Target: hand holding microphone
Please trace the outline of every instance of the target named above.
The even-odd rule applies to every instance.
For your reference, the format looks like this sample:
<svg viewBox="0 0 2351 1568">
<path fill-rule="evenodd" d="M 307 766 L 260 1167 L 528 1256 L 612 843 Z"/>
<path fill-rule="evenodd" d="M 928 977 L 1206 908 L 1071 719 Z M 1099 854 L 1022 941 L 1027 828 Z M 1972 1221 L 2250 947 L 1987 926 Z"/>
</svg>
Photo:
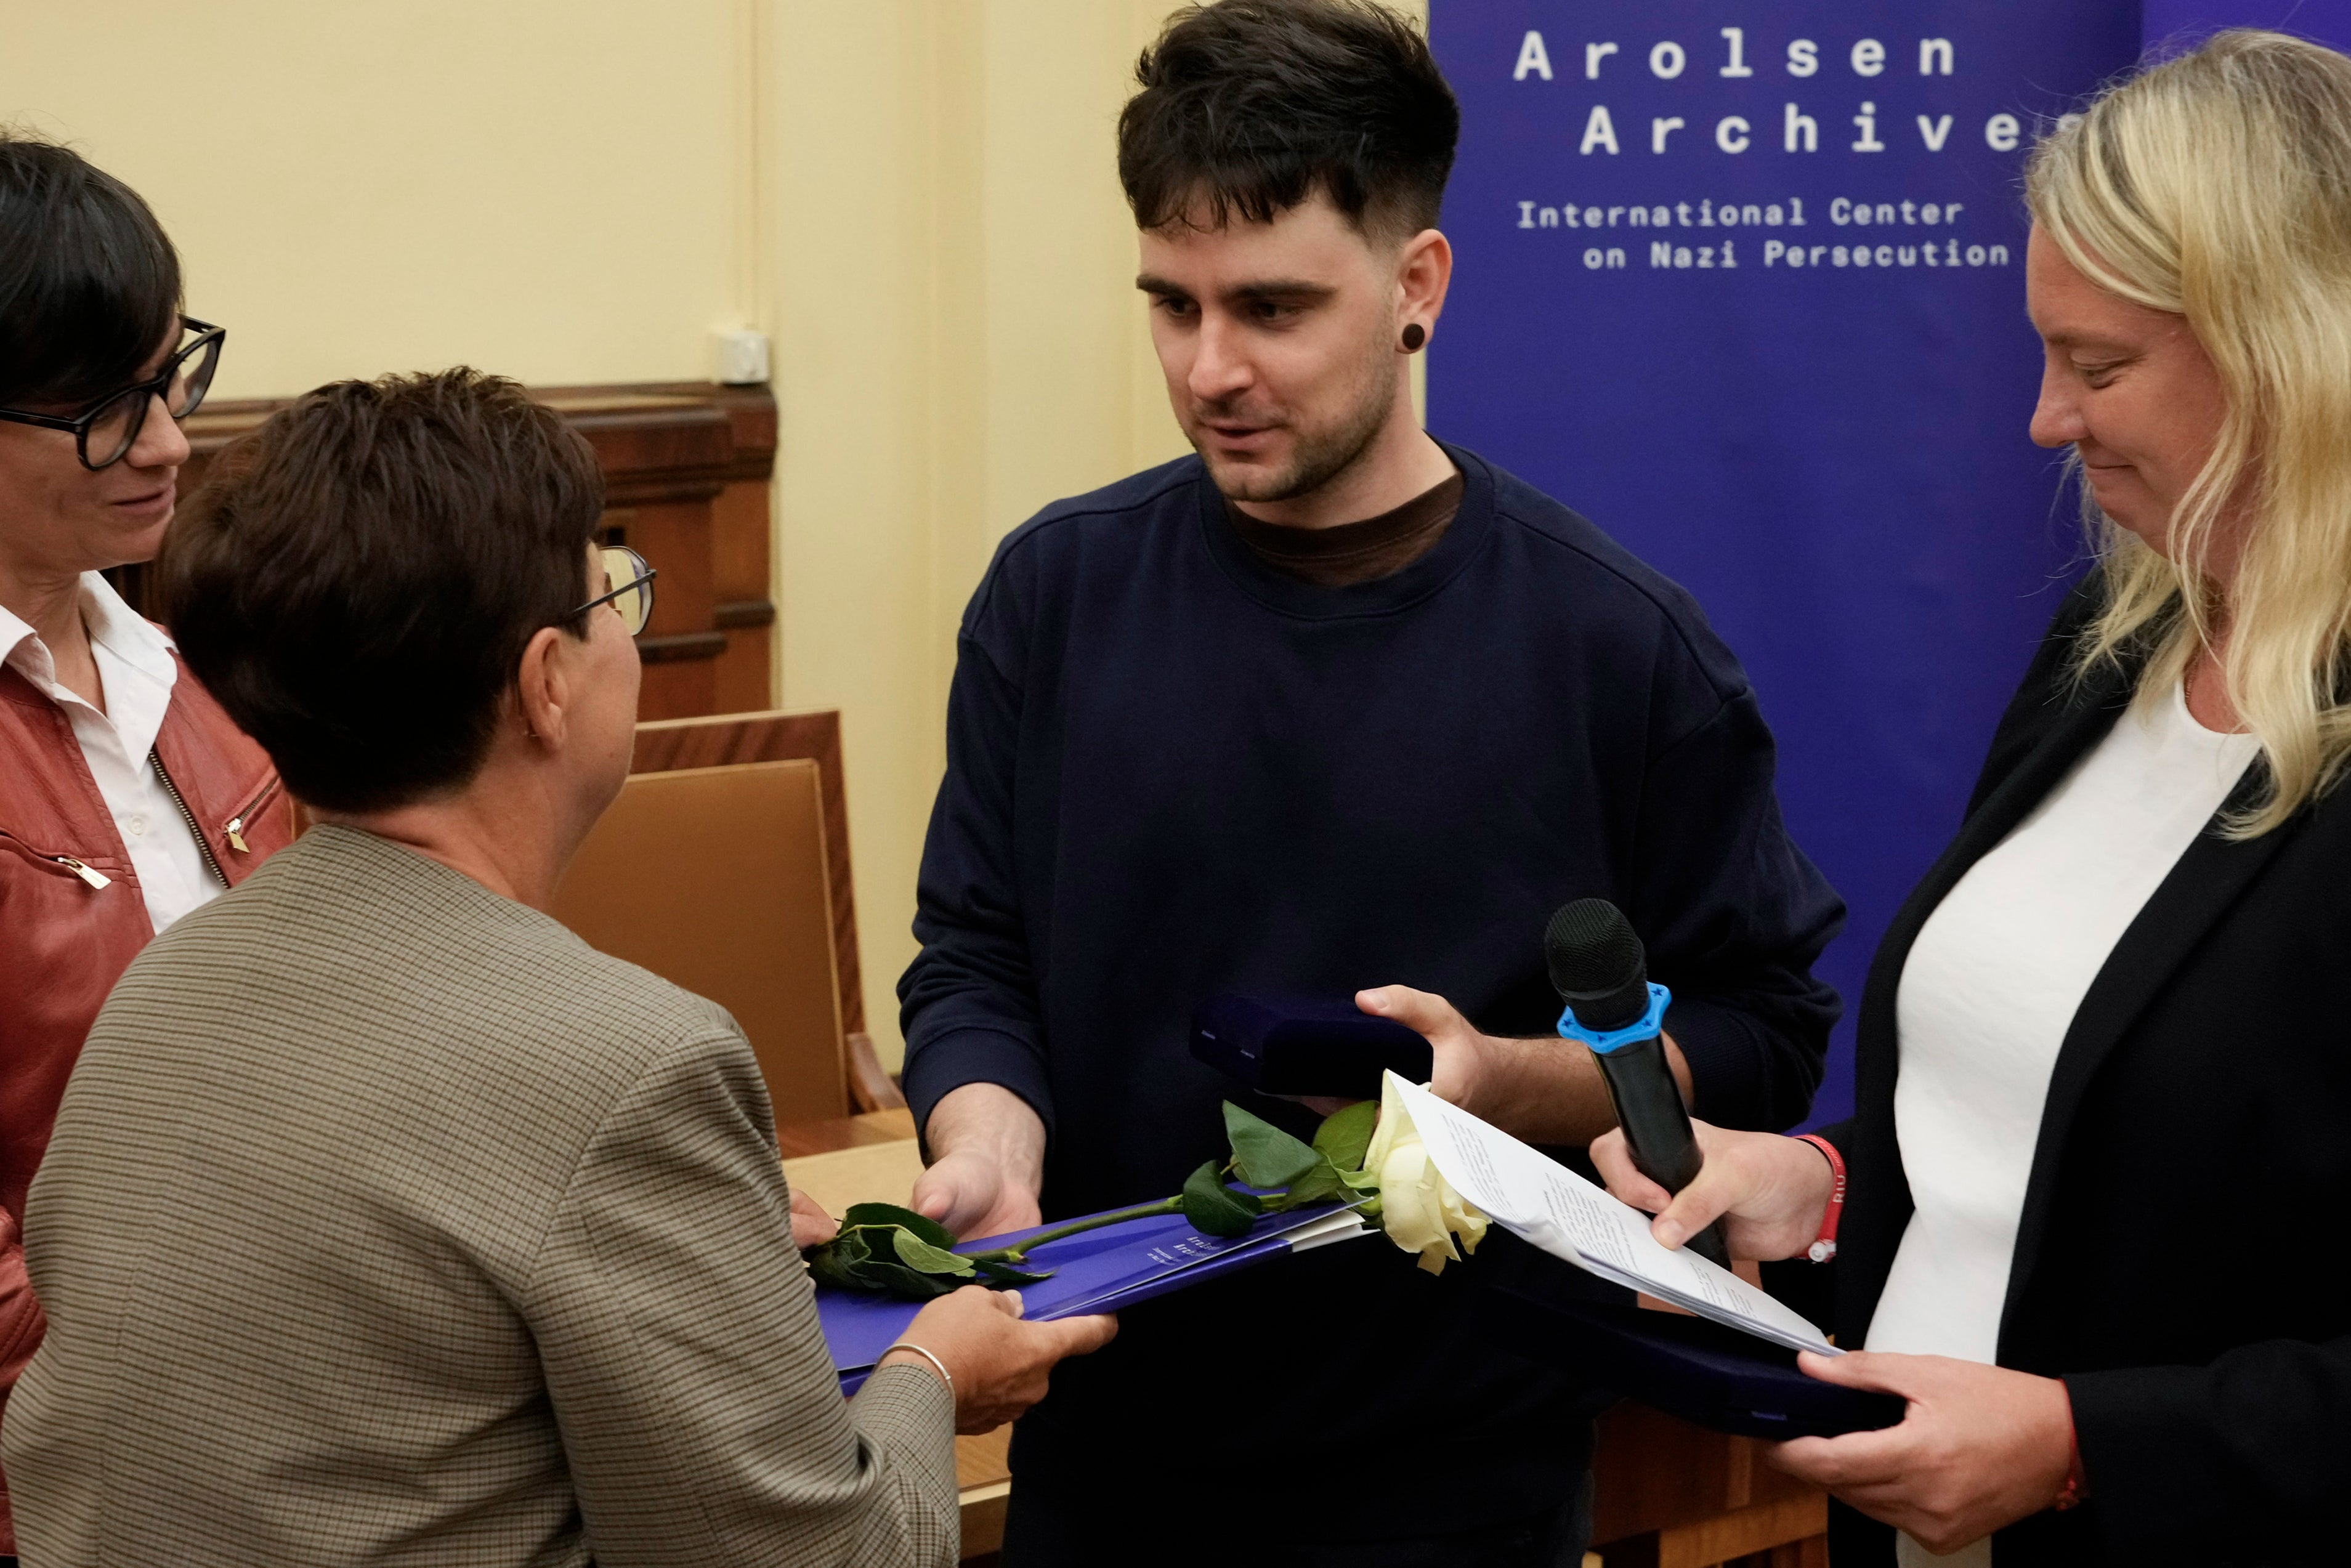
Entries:
<svg viewBox="0 0 2351 1568">
<path fill-rule="evenodd" d="M 1832 1166 L 1812 1145 L 1782 1135 L 1719 1128 L 1693 1118 L 1692 1126 L 1704 1162 L 1698 1176 L 1678 1193 L 1669 1193 L 1638 1168 L 1621 1128 L 1593 1141 L 1589 1154 L 1611 1193 L 1620 1200 L 1655 1215 L 1651 1232 L 1663 1246 L 1678 1247 L 1692 1234 L 1718 1223 L 1735 1258 L 1770 1260 L 1804 1256 L 1818 1236 L 1834 1186 Z"/>
<path fill-rule="evenodd" d="M 1704 1162 L 1660 1037 L 1667 991 L 1647 982 L 1645 948 L 1619 909 L 1604 899 L 1583 899 L 1566 904 L 1554 914 L 1545 933 L 1545 956 L 1552 983 L 1567 1006 L 1560 1024 L 1561 1036 L 1587 1044 L 1598 1064 L 1635 1167 L 1668 1193 L 1678 1193 L 1697 1176 Z M 1719 1225 L 1710 1224 L 1689 1238 L 1687 1246 L 1710 1260 L 1728 1268 L 1730 1258 Z"/>
</svg>

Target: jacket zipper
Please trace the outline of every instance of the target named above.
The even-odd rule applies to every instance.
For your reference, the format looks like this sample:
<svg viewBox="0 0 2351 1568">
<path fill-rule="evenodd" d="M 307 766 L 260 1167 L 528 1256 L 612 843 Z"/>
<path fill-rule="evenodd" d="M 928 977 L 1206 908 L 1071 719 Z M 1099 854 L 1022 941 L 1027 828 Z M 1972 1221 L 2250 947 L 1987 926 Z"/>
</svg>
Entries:
<svg viewBox="0 0 2351 1568">
<path fill-rule="evenodd" d="M 226 823 L 224 831 L 230 845 L 238 853 L 250 853 L 249 847 L 242 835 L 242 829 L 247 820 L 256 814 L 264 805 L 278 793 L 282 781 L 273 775 L 271 780 L 235 816 Z"/>
<path fill-rule="evenodd" d="M 102 889 L 110 884 L 111 879 L 75 857 L 59 855 L 51 857 L 55 862 L 66 867 L 93 890 Z"/>
<path fill-rule="evenodd" d="M 112 879 L 78 859 L 68 855 L 43 854 L 26 845 L 23 848 L 28 855 L 64 867 L 93 890 L 99 890 L 110 885 Z M 23 841 L 16 841 L 21 845 Z"/>
<path fill-rule="evenodd" d="M 155 772 L 193 837 L 207 865 L 225 888 L 231 885 L 206 837 L 165 768 L 158 752 L 151 749 L 150 758 Z"/>
</svg>

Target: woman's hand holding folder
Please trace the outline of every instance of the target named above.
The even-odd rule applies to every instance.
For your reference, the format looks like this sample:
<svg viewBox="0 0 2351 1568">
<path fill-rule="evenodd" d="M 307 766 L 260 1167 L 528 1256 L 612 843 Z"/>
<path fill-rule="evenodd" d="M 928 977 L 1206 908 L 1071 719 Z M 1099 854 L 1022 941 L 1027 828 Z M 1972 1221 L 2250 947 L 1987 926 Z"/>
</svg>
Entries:
<svg viewBox="0 0 2351 1568">
<path fill-rule="evenodd" d="M 956 1432 L 969 1436 L 987 1432 L 1015 1419 L 1046 1395 L 1051 1367 L 1066 1357 L 1097 1351 L 1117 1334 L 1117 1319 L 1112 1314 L 1086 1315 L 1035 1323 L 1025 1322 L 1020 1293 L 971 1285 L 929 1301 L 909 1323 L 899 1345 L 879 1359 L 875 1368 L 902 1364 L 917 1367 L 946 1381 L 955 1403 Z M 790 1217 L 796 1243 L 805 1249 L 838 1234 L 838 1222 L 815 1201 L 796 1188 L 791 1191 Z"/>
<path fill-rule="evenodd" d="M 882 1357 L 876 1368 L 907 1364 L 946 1379 L 956 1402 L 956 1431 L 967 1435 L 982 1434 L 1014 1419 L 1045 1396 L 1051 1367 L 1067 1356 L 1088 1354 L 1106 1344 L 1117 1333 L 1116 1317 L 1105 1314 L 1066 1318 L 1046 1322 L 1024 1322 L 1018 1291 L 992 1291 L 977 1285 L 964 1287 L 926 1304 L 908 1326 L 899 1347 Z"/>
<path fill-rule="evenodd" d="M 1805 1437 L 1766 1447 L 1765 1457 L 1773 1466 L 1824 1489 L 1852 1507 L 1907 1532 L 1934 1554 L 1949 1553 L 2030 1515 L 2081 1498 L 2070 1398 L 2061 1380 L 1949 1357 L 1858 1352 L 1835 1358 L 1801 1354 L 1801 1370 L 1824 1381 L 1898 1395 L 1909 1402 L 1906 1418 L 1895 1427 L 1829 1438 Z"/>
<path fill-rule="evenodd" d="M 1932 1552 L 1949 1552 L 2022 1518 L 2081 1495 L 2070 1402 L 2062 1380 L 1947 1357 L 1855 1351 L 1835 1357 L 1801 1354 L 1798 1365 L 1813 1378 L 1900 1396 L 1909 1406 L 1903 1422 L 1881 1430 L 1795 1439 L 1766 1448 L 1770 1463 L 1828 1490 L 1849 1505 L 1909 1533 Z M 1593 1141 L 1590 1154 L 1613 1196 L 1656 1216 L 1651 1234 L 1672 1248 L 1720 1217 L 1733 1256 L 1769 1261 L 1802 1255 L 1819 1233 L 1835 1186 L 1835 1171 L 1817 1148 L 1792 1137 L 1724 1129 L 1693 1121 L 1705 1165 L 1687 1187 L 1673 1196 L 1635 1170 L 1621 1131 Z"/>
</svg>

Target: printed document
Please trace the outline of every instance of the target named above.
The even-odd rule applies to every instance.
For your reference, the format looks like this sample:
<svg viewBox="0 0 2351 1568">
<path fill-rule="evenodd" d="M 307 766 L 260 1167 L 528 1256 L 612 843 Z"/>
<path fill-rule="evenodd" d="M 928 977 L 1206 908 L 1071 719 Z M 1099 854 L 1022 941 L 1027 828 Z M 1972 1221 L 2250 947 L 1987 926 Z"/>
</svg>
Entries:
<svg viewBox="0 0 2351 1568">
<path fill-rule="evenodd" d="M 1461 1196 L 1492 1220 L 1538 1248 L 1607 1280 L 1790 1349 L 1840 1354 L 1806 1319 L 1757 1288 L 1687 1249 L 1667 1249 L 1650 1234 L 1650 1218 L 1528 1145 L 1391 1072 L 1433 1164 Z"/>
</svg>

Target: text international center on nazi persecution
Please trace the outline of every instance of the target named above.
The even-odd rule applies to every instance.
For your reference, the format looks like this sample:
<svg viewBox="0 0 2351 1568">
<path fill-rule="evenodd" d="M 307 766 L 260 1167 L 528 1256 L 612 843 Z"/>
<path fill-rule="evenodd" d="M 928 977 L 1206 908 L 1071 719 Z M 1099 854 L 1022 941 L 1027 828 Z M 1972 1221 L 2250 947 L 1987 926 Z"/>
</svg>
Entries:
<svg viewBox="0 0 2351 1568">
<path fill-rule="evenodd" d="M 1592 270 L 1623 268 L 1644 242 L 1652 268 L 1819 267 L 1981 267 L 2011 265 L 2009 245 L 1970 243 L 1956 232 L 1968 204 L 1836 197 L 1808 214 L 1805 198 L 1792 195 L 1776 202 L 1666 200 L 1588 205 L 1573 200 L 1520 200 L 1514 216 L 1516 228 L 1561 231 L 1561 237 L 1583 240 L 1583 261 Z M 1730 114 L 1694 127 L 1685 116 L 1647 116 L 1646 152 L 1660 158 L 1692 146 L 1737 158 L 1775 136 L 1783 154 L 1813 154 L 1822 151 L 1822 116 L 1802 101 L 1788 101 L 1777 125 L 1758 126 L 1746 115 Z M 1885 153 L 1890 137 L 1915 133 L 1926 153 L 1942 153 L 1959 128 L 1954 114 L 1917 114 L 1914 128 L 1881 121 L 1876 103 L 1864 98 L 1852 116 L 1852 154 Z M 1643 127 L 1631 116 L 1622 127 L 1606 103 L 1593 103 L 1585 117 L 1577 152 L 1586 157 L 1622 155 L 1628 143 L 1638 149 Z M 1604 82 L 1609 70 L 1639 71 L 1642 62 L 1613 41 L 1591 41 L 1582 45 L 1581 78 Z M 1550 45 L 1538 30 L 1525 33 L 1513 69 L 1514 81 L 1558 80 Z M 1883 40 L 1864 37 L 1852 43 L 1840 64 L 1863 81 L 1885 75 L 1893 57 Z M 1744 27 L 1720 27 L 1722 60 L 1714 74 L 1731 78 L 1755 77 Z M 1816 39 L 1790 39 L 1780 68 L 1791 78 L 1816 78 L 1823 69 L 1823 47 Z M 1957 53 L 1950 38 L 1916 39 L 1916 66 L 1921 77 L 1951 76 Z M 1647 74 L 1669 81 L 1693 67 L 1687 52 L 1677 41 L 1663 40 L 1648 48 Z M 2023 139 L 2018 116 L 1999 111 L 1987 117 L 1979 132 L 1992 152 L 2013 152 Z M 1751 236 L 1721 231 L 1761 230 Z"/>
</svg>

